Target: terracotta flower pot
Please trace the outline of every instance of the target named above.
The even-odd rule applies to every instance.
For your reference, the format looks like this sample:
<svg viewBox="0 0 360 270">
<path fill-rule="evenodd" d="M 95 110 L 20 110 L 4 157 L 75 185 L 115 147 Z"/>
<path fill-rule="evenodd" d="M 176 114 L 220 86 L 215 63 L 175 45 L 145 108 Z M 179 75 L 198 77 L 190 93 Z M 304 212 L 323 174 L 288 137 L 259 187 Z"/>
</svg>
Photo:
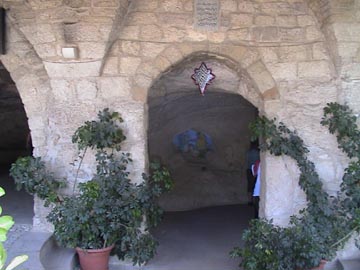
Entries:
<svg viewBox="0 0 360 270">
<path fill-rule="evenodd" d="M 108 270 L 108 266 L 110 253 L 114 246 L 113 244 L 112 246 L 102 249 L 93 249 L 85 250 L 80 248 L 76 248 L 77 253 L 79 257 L 80 265 L 82 270 Z"/>
<path fill-rule="evenodd" d="M 320 270 L 324 269 L 325 265 L 327 262 L 326 260 L 321 260 L 319 266 L 314 268 L 311 268 L 311 270 Z"/>
</svg>

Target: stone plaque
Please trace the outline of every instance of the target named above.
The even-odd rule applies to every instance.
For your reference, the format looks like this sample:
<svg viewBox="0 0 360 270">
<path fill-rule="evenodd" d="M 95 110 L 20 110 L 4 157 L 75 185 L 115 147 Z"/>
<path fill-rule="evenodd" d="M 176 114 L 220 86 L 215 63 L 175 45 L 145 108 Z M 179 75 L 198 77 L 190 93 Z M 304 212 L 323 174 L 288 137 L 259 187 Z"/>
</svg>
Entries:
<svg viewBox="0 0 360 270">
<path fill-rule="evenodd" d="M 220 1 L 218 0 L 195 0 L 194 11 L 195 9 L 195 23 L 194 27 L 197 29 L 202 30 L 209 30 L 213 31 L 217 30 L 219 26 L 220 16 Z"/>
</svg>

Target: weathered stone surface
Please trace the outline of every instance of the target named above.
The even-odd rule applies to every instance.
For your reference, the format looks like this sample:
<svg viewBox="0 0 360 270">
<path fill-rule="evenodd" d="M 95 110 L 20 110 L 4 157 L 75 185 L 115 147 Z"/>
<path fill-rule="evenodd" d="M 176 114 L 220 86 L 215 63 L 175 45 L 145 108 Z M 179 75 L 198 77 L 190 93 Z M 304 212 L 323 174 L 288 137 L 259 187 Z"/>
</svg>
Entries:
<svg viewBox="0 0 360 270">
<path fill-rule="evenodd" d="M 256 63 L 250 66 L 247 70 L 251 77 L 255 82 L 261 93 L 263 93 L 268 90 L 274 87 L 275 87 L 275 83 L 271 75 L 267 70 L 265 66 L 262 62 L 256 62 Z"/>
<path fill-rule="evenodd" d="M 77 96 L 79 100 L 90 101 L 95 101 L 95 100 L 97 96 L 98 89 L 97 85 L 95 81 L 85 80 L 81 80 L 76 83 L 76 90 Z"/>
<path fill-rule="evenodd" d="M 104 77 L 99 79 L 99 90 L 102 98 L 106 100 L 109 99 L 111 100 L 115 98 L 129 98 L 130 96 L 130 84 L 127 78 L 121 77 Z"/>
<path fill-rule="evenodd" d="M 272 75 L 276 81 L 285 80 L 289 81 L 294 80 L 297 78 L 297 63 L 295 62 L 282 62 L 284 63 L 267 64 L 268 69 L 271 70 Z"/>
<path fill-rule="evenodd" d="M 329 78 L 331 77 L 331 73 L 329 65 L 330 64 L 326 61 L 313 61 L 311 62 L 302 62 L 298 63 L 298 76 L 301 78 L 326 77 Z"/>
<path fill-rule="evenodd" d="M 242 1 L 230 0 L 219 1 L 220 7 L 219 27 L 209 32 L 194 28 L 194 0 L 132 0 L 129 17 L 121 16 L 126 9 L 125 2 L 112 0 L 34 0 L 25 5 L 20 1 L 0 1 L 9 10 L 8 41 L 8 53 L 0 57 L 16 83 L 28 116 L 36 155 L 41 155 L 60 166 L 55 170 L 58 175 L 73 173 L 66 166 L 77 153 L 69 145 L 73 130 L 84 121 L 95 117 L 97 111 L 104 107 L 110 107 L 123 112 L 128 140 L 124 148 L 132 152 L 135 163 L 130 168 L 137 181 L 141 181 L 141 173 L 146 169 L 148 156 L 146 142 L 148 96 L 160 98 L 193 94 L 196 99 L 199 91 L 190 78 L 194 68 L 203 60 L 213 68 L 218 78 L 210 85 L 207 93 L 220 92 L 243 96 L 263 114 L 269 117 L 274 117 L 297 129 L 311 150 L 310 158 L 316 161 L 316 166 L 327 190 L 333 193 L 338 187 L 344 162 L 333 138 L 319 125 L 323 106 L 330 101 L 346 102 L 356 113 L 360 113 L 360 67 L 360 38 L 359 4 L 355 1 L 333 1 L 330 6 L 326 2 L 294 0 L 283 1 L 261 0 Z M 275 218 L 275 224 L 287 224 L 289 216 L 305 205 L 304 197 L 297 184 L 298 171 L 291 160 L 263 155 L 264 182 L 261 203 L 263 216 Z M 79 47 L 80 59 L 64 60 L 60 50 L 65 44 Z M 34 223 L 37 228 L 46 229 L 50 226 L 44 223 L 46 212 L 37 202 Z M 227 147 L 221 164 L 235 159 L 236 147 Z M 93 160 L 87 159 L 82 176 L 83 181 L 91 174 Z M 168 78 L 167 87 L 155 88 L 161 77 Z M 113 48 L 105 54 L 105 49 L 114 42 Z M 191 107 L 187 110 L 191 113 L 199 107 Z M 177 75 L 165 77 L 174 70 Z M 215 108 L 222 104 L 219 100 Z"/>
<path fill-rule="evenodd" d="M 99 70 L 101 65 L 101 61 L 92 61 L 94 62 L 74 63 L 59 63 L 45 62 L 44 64 L 47 71 L 50 77 L 57 78 L 75 78 L 97 76 L 99 75 Z"/>
<path fill-rule="evenodd" d="M 137 57 L 122 57 L 124 58 L 120 58 L 120 73 L 123 74 L 131 75 L 135 73 L 139 66 L 141 62 L 141 58 Z"/>
<path fill-rule="evenodd" d="M 249 14 L 232 14 L 231 17 L 231 24 L 242 28 L 251 26 L 253 23 L 253 15 Z M 258 18 L 257 16 L 256 19 Z"/>
</svg>

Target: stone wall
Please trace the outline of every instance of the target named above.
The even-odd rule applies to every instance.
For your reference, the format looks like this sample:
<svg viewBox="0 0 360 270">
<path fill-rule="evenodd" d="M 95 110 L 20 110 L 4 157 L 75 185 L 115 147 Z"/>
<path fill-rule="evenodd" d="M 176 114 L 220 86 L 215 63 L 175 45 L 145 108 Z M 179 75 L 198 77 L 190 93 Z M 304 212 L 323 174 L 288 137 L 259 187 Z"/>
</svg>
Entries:
<svg viewBox="0 0 360 270">
<path fill-rule="evenodd" d="M 0 4 L 7 8 L 8 40 L 8 53 L 0 58 L 16 83 L 27 113 L 36 155 L 42 155 L 59 176 L 71 177 L 72 172 L 68 165 L 77 155 L 70 139 L 73 132 L 83 121 L 95 118 L 98 110 L 108 107 L 121 112 L 125 120 L 124 127 L 128 140 L 123 149 L 131 152 L 135 161 L 131 170 L 135 181 L 141 181 L 141 174 L 147 167 L 148 96 L 152 96 L 157 81 L 175 67 L 181 67 L 192 60 L 196 68 L 201 61 L 212 61 L 223 64 L 235 72 L 245 86 L 240 84 L 230 89 L 228 93 L 239 94 L 257 108 L 261 114 L 277 118 L 298 131 L 311 151 L 310 158 L 315 162 L 327 189 L 336 193 L 344 165 L 343 155 L 337 150 L 335 139 L 319 124 L 325 104 L 331 101 L 347 101 L 357 112 L 360 108 L 359 85 L 359 0 L 353 0 L 303 0 L 274 1 L 270 0 L 220 0 L 218 19 L 214 19 L 218 28 L 203 29 L 194 23 L 194 0 L 134 0 L 130 1 L 102 0 L 20 0 L 12 1 L 0 0 Z M 276 223 L 287 224 L 289 216 L 304 205 L 304 198 L 296 182 L 298 171 L 290 160 L 264 155 L 262 166 L 264 173 L 261 207 L 262 215 L 274 219 Z M 35 223 L 37 227 L 44 229 L 44 215 L 41 203 L 37 201 Z M 76 59 L 65 59 L 62 54 L 63 47 L 73 47 L 79 52 Z M 91 162 L 84 167 L 83 180 L 88 178 L 92 169 Z"/>
</svg>

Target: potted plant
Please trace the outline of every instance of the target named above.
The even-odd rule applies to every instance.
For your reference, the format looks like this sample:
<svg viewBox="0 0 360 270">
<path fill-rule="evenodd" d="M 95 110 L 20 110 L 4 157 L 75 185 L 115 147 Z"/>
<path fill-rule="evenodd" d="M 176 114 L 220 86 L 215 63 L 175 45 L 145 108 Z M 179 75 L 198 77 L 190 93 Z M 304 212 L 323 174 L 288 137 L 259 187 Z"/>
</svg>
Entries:
<svg viewBox="0 0 360 270">
<path fill-rule="evenodd" d="M 73 137 L 73 142 L 77 144 L 80 152 L 72 194 L 66 195 L 60 192 L 64 185 L 64 181 L 58 181 L 52 174 L 47 171 L 44 163 L 38 158 L 22 158 L 12 165 L 10 172 L 19 187 L 24 187 L 29 193 L 34 194 L 45 200 L 45 205 L 52 205 L 52 209 L 46 219 L 54 225 L 54 237 L 61 246 L 76 248 L 83 270 L 95 270 L 107 269 L 108 257 L 112 250 L 120 258 L 130 257 L 135 264 L 143 264 L 154 256 L 156 244 L 148 229 L 158 223 L 162 210 L 156 205 L 156 198 L 164 191 L 171 188 L 172 183 L 169 172 L 166 168 L 158 164 L 152 164 L 150 177 L 144 176 L 144 181 L 140 184 L 136 184 L 131 181 L 127 167 L 131 160 L 130 154 L 121 152 L 121 143 L 126 139 L 119 124 L 123 121 L 118 113 L 106 109 L 98 113 L 98 121 L 88 121 L 82 126 L 77 129 Z M 83 183 L 78 183 L 78 175 L 85 156 L 90 148 L 95 155 L 96 163 L 96 171 L 91 179 Z M 106 258 L 102 262 L 102 267 L 95 264 L 101 252 L 105 253 Z M 96 257 L 94 262 L 83 262 L 90 257 Z"/>
<path fill-rule="evenodd" d="M 234 257 L 242 257 L 241 265 L 245 270 L 266 269 L 286 269 L 290 270 L 307 269 L 321 269 L 324 264 L 323 259 L 332 259 L 336 253 L 353 234 L 360 231 L 360 187 L 359 183 L 360 171 L 360 132 L 356 123 L 357 119 L 348 107 L 335 103 L 329 103 L 324 109 L 324 116 L 321 123 L 329 128 L 331 133 L 336 133 L 339 146 L 348 156 L 351 161 L 345 171 L 338 196 L 330 197 L 322 188 L 322 182 L 315 169 L 315 165 L 307 157 L 308 150 L 299 136 L 294 132 L 290 130 L 283 124 L 276 125 L 274 120 L 270 120 L 264 117 L 260 118 L 253 124 L 252 128 L 256 138 L 260 137 L 263 141 L 261 148 L 275 155 L 288 155 L 296 161 L 300 171 L 299 185 L 305 191 L 308 206 L 297 215 L 291 218 L 289 227 L 277 227 L 269 220 L 256 220 L 252 222 L 249 228 L 244 234 L 245 248 L 236 248 L 230 253 Z"/>
</svg>

